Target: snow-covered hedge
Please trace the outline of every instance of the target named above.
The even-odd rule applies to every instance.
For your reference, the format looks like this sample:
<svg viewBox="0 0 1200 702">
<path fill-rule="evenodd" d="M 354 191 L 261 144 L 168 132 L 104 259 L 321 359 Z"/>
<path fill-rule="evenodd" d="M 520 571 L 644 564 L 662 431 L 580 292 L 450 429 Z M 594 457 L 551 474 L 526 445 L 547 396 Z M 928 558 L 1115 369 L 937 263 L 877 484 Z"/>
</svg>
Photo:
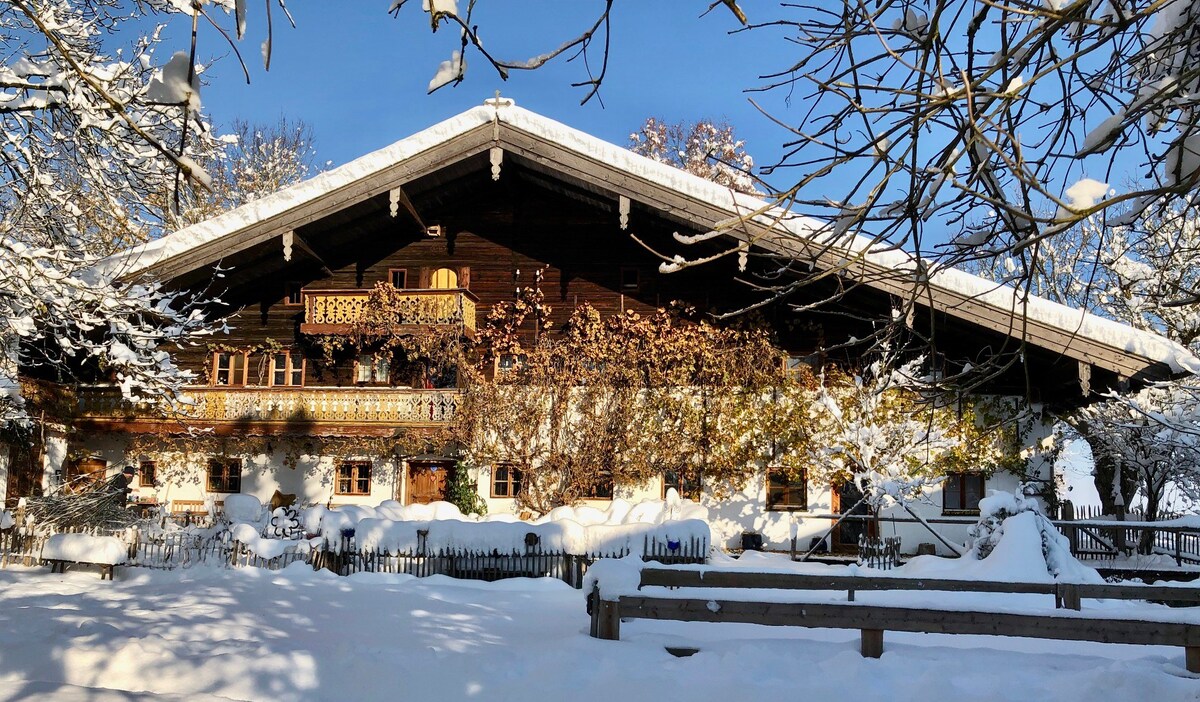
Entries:
<svg viewBox="0 0 1200 702">
<path fill-rule="evenodd" d="M 364 550 L 381 550 L 395 553 L 418 550 L 418 531 L 427 531 L 424 545 L 427 551 L 462 550 L 480 552 L 525 553 L 527 535 L 534 534 L 541 551 L 589 554 L 643 553 L 645 543 L 694 542 L 706 549 L 711 540 L 706 509 L 695 503 L 669 496 L 667 500 L 632 503 L 615 498 L 606 510 L 589 507 L 561 507 L 536 520 L 527 522 L 502 514 L 480 518 L 464 516 L 453 504 L 438 502 L 427 505 L 402 505 L 394 501 L 386 501 L 375 507 L 354 505 L 331 510 L 320 506 L 306 509 L 300 517 L 306 533 L 318 534 L 334 545 L 344 536 L 355 534 L 357 547 Z"/>
</svg>

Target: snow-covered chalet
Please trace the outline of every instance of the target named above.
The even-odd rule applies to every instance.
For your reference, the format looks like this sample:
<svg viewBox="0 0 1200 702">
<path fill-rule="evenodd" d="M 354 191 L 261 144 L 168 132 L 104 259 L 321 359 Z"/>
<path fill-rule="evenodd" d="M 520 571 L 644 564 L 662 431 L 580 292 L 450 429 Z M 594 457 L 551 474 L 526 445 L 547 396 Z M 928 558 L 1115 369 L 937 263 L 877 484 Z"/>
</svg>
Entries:
<svg viewBox="0 0 1200 702">
<path fill-rule="evenodd" d="M 649 312 L 676 299 L 715 313 L 755 302 L 755 291 L 739 281 L 736 256 L 672 273 L 630 234 L 660 251 L 695 257 L 706 244 L 684 249 L 678 241 L 766 207 L 766 203 L 630 152 L 502 100 L 491 100 L 392 145 L 252 203 L 112 258 L 130 276 L 152 276 L 173 288 L 204 290 L 221 298 L 212 313 L 229 318 L 229 334 L 178 354 L 178 362 L 197 374 L 187 403 L 165 413 L 123 403 L 118 388 L 103 384 L 63 388 L 67 408 L 34 447 L 14 447 L 0 479 L 7 500 L 81 475 L 110 476 L 127 464 L 139 467 L 136 498 L 177 511 L 203 511 L 238 491 L 267 500 L 278 490 L 308 504 L 375 504 L 391 498 L 406 503 L 440 500 L 456 463 L 454 447 L 430 438 L 454 418 L 462 392 L 454 378 L 398 368 L 386 354 L 358 353 L 323 360 L 313 347 L 347 332 L 376 284 L 389 282 L 409 311 L 399 318 L 399 332 L 417 338 L 436 329 L 472 338 L 492 307 L 540 272 L 540 285 L 560 322 L 584 301 L 606 315 L 626 309 Z M 985 358 L 1016 359 L 982 390 L 995 395 L 1026 395 L 1048 407 L 1075 405 L 1109 388 L 1172 376 L 1197 361 L 1168 340 L 1042 300 L 1020 301 L 1011 290 L 958 271 L 944 269 L 933 277 L 911 324 L 936 332 L 942 362 L 963 365 Z M 746 218 L 736 235 L 824 270 L 842 270 L 761 311 L 790 364 L 852 363 L 864 349 L 844 342 L 870 337 L 873 319 L 887 318 L 897 297 L 911 297 L 914 275 L 896 275 L 910 262 L 902 253 L 813 247 L 811 222 L 768 215 Z M 662 479 L 639 485 L 617 484 L 593 497 L 596 507 L 613 498 L 658 498 L 673 485 L 706 504 L 718 542 L 737 547 L 742 531 L 758 532 L 772 549 L 824 532 L 845 501 L 844 487 L 779 480 L 764 461 L 758 477 L 732 496 L 717 501 L 703 483 L 682 486 L 666 465 Z M 952 475 L 925 515 L 970 514 L 987 489 L 1012 490 L 1015 476 Z M 490 511 L 516 514 L 521 475 L 508 465 L 466 465 Z M 932 538 L 915 526 L 899 529 L 908 550 Z M 835 300 L 819 310 L 795 311 L 817 298 Z M 1035 476 L 1049 481 L 1049 466 L 1032 466 Z M 853 545 L 835 531 L 834 545 Z"/>
</svg>

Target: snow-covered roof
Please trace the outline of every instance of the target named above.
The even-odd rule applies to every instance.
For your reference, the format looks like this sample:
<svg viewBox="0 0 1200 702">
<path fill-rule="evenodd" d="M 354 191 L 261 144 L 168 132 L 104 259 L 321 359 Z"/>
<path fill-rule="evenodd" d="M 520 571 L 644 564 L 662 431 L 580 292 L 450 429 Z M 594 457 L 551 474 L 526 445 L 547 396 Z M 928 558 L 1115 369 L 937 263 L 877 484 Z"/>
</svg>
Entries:
<svg viewBox="0 0 1200 702">
<path fill-rule="evenodd" d="M 761 246 L 801 250 L 824 229 L 820 222 L 771 208 L 767 201 L 740 193 L 668 165 L 650 159 L 520 107 L 507 100 L 488 100 L 484 105 L 473 108 L 386 147 L 246 205 L 111 257 L 102 264 L 132 276 L 209 245 L 213 254 L 196 265 L 214 262 L 233 252 L 226 246 L 211 246 L 228 237 L 266 223 L 369 178 L 486 125 L 494 125 L 496 139 L 505 128 L 524 133 L 554 147 L 726 213 L 727 219 L 762 212 L 751 220 L 771 230 L 771 235 L 755 242 Z M 1040 323 L 1067 335 L 1073 341 L 1088 342 L 1167 366 L 1173 373 L 1200 372 L 1200 361 L 1185 347 L 1158 335 L 1038 297 L 1027 297 L 1013 288 L 952 268 L 929 269 L 931 264 L 924 265 L 934 294 L 943 293 L 972 304 L 945 304 L 941 309 L 953 316 L 978 322 L 980 304 L 1008 318 Z M 883 250 L 861 235 L 840 246 L 845 258 L 900 273 L 890 279 L 914 281 L 918 267 L 912 254 L 892 249 Z M 1014 322 L 1007 333 L 1020 337 L 1023 325 Z M 1068 355 L 1090 358 L 1088 354 L 1073 353 L 1068 343 Z"/>
</svg>

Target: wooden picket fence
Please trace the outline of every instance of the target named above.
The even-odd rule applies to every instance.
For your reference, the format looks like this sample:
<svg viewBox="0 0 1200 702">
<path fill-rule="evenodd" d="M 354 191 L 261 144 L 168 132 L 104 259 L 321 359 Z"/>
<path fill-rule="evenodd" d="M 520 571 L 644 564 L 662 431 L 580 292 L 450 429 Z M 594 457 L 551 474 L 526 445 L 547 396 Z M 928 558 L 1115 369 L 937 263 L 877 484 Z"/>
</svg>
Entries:
<svg viewBox="0 0 1200 702">
<path fill-rule="evenodd" d="M 1142 524 L 1131 526 L 1104 514 L 1099 506 L 1065 506 L 1060 511 L 1059 518 L 1052 523 L 1070 540 L 1072 553 L 1079 559 L 1107 560 L 1144 551 L 1173 558 L 1177 565 L 1200 565 L 1200 529 L 1174 526 L 1146 526 Z M 1141 522 L 1144 517 L 1138 510 L 1132 510 L 1124 521 Z M 1177 514 L 1162 514 L 1157 521 L 1165 521 L 1182 516 Z"/>
<path fill-rule="evenodd" d="M 597 560 L 604 558 L 620 558 L 629 555 L 630 549 L 578 554 L 561 551 L 546 551 L 536 546 L 528 546 L 524 552 L 502 553 L 498 551 L 482 552 L 465 549 L 427 549 L 419 538 L 418 548 L 412 551 L 397 552 L 358 549 L 353 536 L 343 536 L 337 544 L 329 543 L 312 559 L 314 567 L 328 569 L 341 575 L 366 572 L 405 573 L 419 577 L 445 575 L 456 578 L 489 581 L 517 577 L 549 577 L 562 580 L 573 587 L 581 589 L 588 567 Z M 702 564 L 706 562 L 709 549 L 707 540 L 698 538 L 669 543 L 645 536 L 641 552 L 643 560 L 669 564 Z"/>
<path fill-rule="evenodd" d="M 543 550 L 533 545 L 518 553 L 483 552 L 465 549 L 427 549 L 422 538 L 420 547 L 416 551 L 394 553 L 383 550 L 359 550 L 352 536 L 344 536 L 336 543 L 324 542 L 320 549 L 292 549 L 271 559 L 259 556 L 218 530 L 154 532 L 133 529 L 116 531 L 89 530 L 86 534 L 119 536 L 130 546 L 126 566 L 169 570 L 203 564 L 233 567 L 251 567 L 278 570 L 298 562 L 344 575 L 362 572 L 404 573 L 420 577 L 443 575 L 457 578 L 490 581 L 515 577 L 553 577 L 580 589 L 588 567 L 598 559 L 625 557 L 630 549 L 580 554 Z M 54 531 L 25 527 L 0 531 L 0 568 L 9 564 L 37 565 L 43 562 L 42 549 Z M 707 539 L 693 538 L 677 542 L 666 542 L 646 536 L 642 546 L 643 560 L 668 564 L 706 563 L 709 547 Z"/>
</svg>

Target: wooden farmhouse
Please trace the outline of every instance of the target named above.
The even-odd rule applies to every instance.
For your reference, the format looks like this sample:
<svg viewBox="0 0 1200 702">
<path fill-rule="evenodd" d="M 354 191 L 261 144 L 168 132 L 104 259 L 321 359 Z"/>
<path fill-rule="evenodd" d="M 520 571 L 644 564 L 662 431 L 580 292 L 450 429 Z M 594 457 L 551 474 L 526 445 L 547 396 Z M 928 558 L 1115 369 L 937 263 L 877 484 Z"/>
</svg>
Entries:
<svg viewBox="0 0 1200 702">
<path fill-rule="evenodd" d="M 128 464 L 139 467 L 136 497 L 177 512 L 215 509 L 229 493 L 251 493 L 266 501 L 278 490 L 306 503 L 331 505 L 428 502 L 441 499 L 458 457 L 440 431 L 453 421 L 464 391 L 454 370 L 409 364 L 386 352 L 318 353 L 351 331 L 377 285 L 391 285 L 401 310 L 396 331 L 419 344 L 423 338 L 474 338 L 491 308 L 537 280 L 558 323 L 584 302 L 606 315 L 631 310 L 647 313 L 676 300 L 714 314 L 743 308 L 762 299 L 738 267 L 737 255 L 672 272 L 671 256 L 693 258 L 743 242 L 754 252 L 789 254 L 810 274 L 836 270 L 757 312 L 792 365 L 855 362 L 866 346 L 846 342 L 866 338 L 918 291 L 908 322 L 915 334 L 936 339 L 939 361 L 959 369 L 991 359 L 1005 361 L 980 392 L 1027 397 L 1048 408 L 1071 406 L 1117 385 L 1168 377 L 1197 362 L 1184 349 L 1164 339 L 1042 300 L 1021 300 L 1011 290 L 958 271 L 943 270 L 919 288 L 903 254 L 821 246 L 813 223 L 762 211 L 766 203 L 640 156 L 501 100 L 492 100 L 360 159 L 108 260 L 128 277 L 148 277 L 216 299 L 210 313 L 227 317 L 229 332 L 176 354 L 179 363 L 197 374 L 185 402 L 169 408 L 129 405 L 113 385 L 65 385 L 51 373 L 37 380 L 35 403 L 47 413 L 38 441 L 13 448 L 0 479 L 8 501 L 86 475 L 112 475 Z M 838 487 L 775 478 L 764 461 L 755 480 L 718 501 L 703 483 L 683 485 L 665 465 L 662 478 L 638 485 L 617 484 L 588 501 L 661 499 L 668 487 L 677 487 L 709 508 L 716 542 L 736 546 L 744 529 L 760 533 L 769 547 L 784 548 L 792 537 L 824 532 L 844 501 Z M 1014 476 L 952 475 L 926 513 L 970 514 L 987 489 L 1013 490 Z M 465 466 L 491 513 L 519 514 L 520 472 L 501 463 Z M 679 241 L 744 218 L 728 235 L 689 246 Z M 915 530 L 904 538 L 908 549 L 932 538 Z M 1041 480 L 1050 480 L 1049 466 L 1032 467 Z"/>
</svg>

